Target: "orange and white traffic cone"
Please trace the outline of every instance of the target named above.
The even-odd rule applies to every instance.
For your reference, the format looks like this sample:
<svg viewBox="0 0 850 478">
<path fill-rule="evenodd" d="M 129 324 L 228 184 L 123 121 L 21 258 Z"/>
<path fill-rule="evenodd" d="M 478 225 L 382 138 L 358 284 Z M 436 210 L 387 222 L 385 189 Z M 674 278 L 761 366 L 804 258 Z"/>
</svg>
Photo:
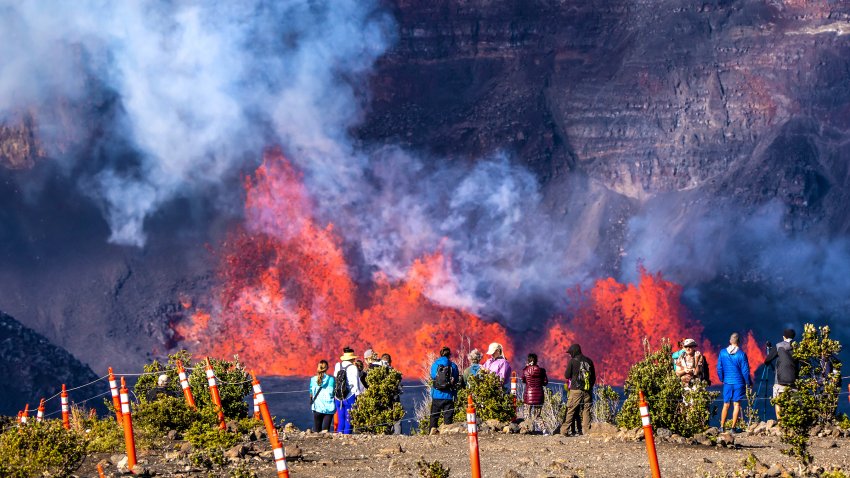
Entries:
<svg viewBox="0 0 850 478">
<path fill-rule="evenodd" d="M 477 427 L 477 421 L 475 407 L 471 393 L 468 397 L 467 417 L 469 450 L 471 467 L 471 474 L 472 478 L 481 478 L 481 473 L 478 438 Z"/>
<path fill-rule="evenodd" d="M 226 424 L 219 392 L 217 385 L 215 373 L 211 365 L 209 357 L 206 357 L 206 374 L 212 402 L 216 406 L 219 420 L 219 429 L 226 430 Z"/>
<path fill-rule="evenodd" d="M 195 410 L 196 406 L 191 389 L 188 380 L 187 375 L 181 361 L 178 360 L 176 364 L 177 365 L 178 373 L 180 384 L 184 394 L 187 404 L 191 408 Z"/>
<path fill-rule="evenodd" d="M 124 431 L 126 452 L 128 461 L 127 464 L 129 470 L 132 471 L 136 463 L 136 454 L 133 430 L 132 418 L 128 394 L 124 377 L 121 377 L 120 402 L 121 400 L 122 418 Z"/>
<path fill-rule="evenodd" d="M 113 370 L 110 366 L 108 369 L 108 378 L 112 400 L 117 422 L 121 426 L 122 424 L 122 415 L 120 399 L 117 384 L 115 378 L 113 374 Z"/>
<path fill-rule="evenodd" d="M 266 403 L 264 397 L 260 383 L 254 374 L 252 374 L 253 378 L 252 384 L 256 402 L 259 407 L 273 451 L 278 478 L 290 478 L 285 456 L 285 452 L 280 441 L 275 427 Z"/>
<path fill-rule="evenodd" d="M 39 405 L 37 409 L 36 421 L 38 422 L 42 422 L 44 417 L 45 406 L 44 408 L 45 399 L 42 398 Z"/>
<path fill-rule="evenodd" d="M 653 478 L 660 478 L 660 471 L 654 439 L 653 429 L 650 420 L 647 401 L 646 403 L 643 392 L 639 390 L 639 407 L 645 438 L 647 451 L 651 472 Z"/>
<path fill-rule="evenodd" d="M 70 428 L 69 412 L 70 412 L 68 395 L 66 389 L 66 385 L 62 384 L 62 390 L 60 396 L 61 407 L 63 426 L 68 431 Z"/>
</svg>

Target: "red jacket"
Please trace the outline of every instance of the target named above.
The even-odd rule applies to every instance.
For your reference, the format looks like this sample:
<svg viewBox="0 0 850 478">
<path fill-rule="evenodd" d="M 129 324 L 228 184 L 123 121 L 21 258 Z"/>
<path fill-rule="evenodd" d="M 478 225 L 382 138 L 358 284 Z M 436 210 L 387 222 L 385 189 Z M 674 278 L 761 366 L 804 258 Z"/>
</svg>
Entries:
<svg viewBox="0 0 850 478">
<path fill-rule="evenodd" d="M 523 368 L 522 379 L 523 383 L 526 384 L 523 399 L 524 403 L 530 405 L 539 405 L 543 404 L 544 398 L 543 388 L 548 384 L 548 378 L 545 369 L 535 365 L 530 365 Z"/>
</svg>

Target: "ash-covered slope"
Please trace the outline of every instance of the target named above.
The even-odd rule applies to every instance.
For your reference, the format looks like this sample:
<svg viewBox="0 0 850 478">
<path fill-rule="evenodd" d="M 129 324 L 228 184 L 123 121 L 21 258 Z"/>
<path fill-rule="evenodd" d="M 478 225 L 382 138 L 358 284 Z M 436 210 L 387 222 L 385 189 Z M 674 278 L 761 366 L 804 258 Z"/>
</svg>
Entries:
<svg viewBox="0 0 850 478">
<path fill-rule="evenodd" d="M 67 352 L 4 313 L 0 311 L 0 414 L 14 415 L 29 402 L 31 411 L 35 410 L 40 399 L 50 397 L 61 390 L 61 386 L 64 382 L 69 388 L 87 383 L 97 378 L 93 371 Z M 52 409 L 58 409 L 59 403 L 57 398 L 51 404 Z M 91 389 L 83 392 L 90 393 Z"/>
</svg>

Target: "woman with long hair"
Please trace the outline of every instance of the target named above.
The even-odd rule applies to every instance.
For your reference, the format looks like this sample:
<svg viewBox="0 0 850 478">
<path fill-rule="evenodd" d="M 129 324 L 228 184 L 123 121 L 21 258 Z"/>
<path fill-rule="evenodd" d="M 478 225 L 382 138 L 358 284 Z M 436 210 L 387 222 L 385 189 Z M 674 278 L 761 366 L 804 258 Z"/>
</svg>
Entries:
<svg viewBox="0 0 850 478">
<path fill-rule="evenodd" d="M 335 411 L 335 405 L 333 396 L 333 392 L 335 385 L 335 378 L 327 373 L 328 367 L 328 361 L 322 360 L 318 363 L 316 376 L 310 378 L 310 383 L 311 405 L 314 421 L 314 432 L 330 432 Z"/>
</svg>

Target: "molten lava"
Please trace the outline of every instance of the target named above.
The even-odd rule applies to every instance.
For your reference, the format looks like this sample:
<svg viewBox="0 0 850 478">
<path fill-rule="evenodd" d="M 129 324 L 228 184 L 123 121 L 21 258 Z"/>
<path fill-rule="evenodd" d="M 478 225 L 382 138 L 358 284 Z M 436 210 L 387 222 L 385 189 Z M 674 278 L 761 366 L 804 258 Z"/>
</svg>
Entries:
<svg viewBox="0 0 850 478">
<path fill-rule="evenodd" d="M 299 174 L 279 151 L 269 151 L 252 178 L 246 181 L 246 219 L 243 227 L 233 232 L 220 248 L 219 284 L 209 310 L 195 309 L 191 319 L 173 325 L 177 338 L 195 353 L 225 358 L 237 354 L 249 367 L 264 375 L 310 375 L 321 358 L 334 362 L 346 345 L 361 353 L 367 347 L 393 355 L 393 365 L 409 378 L 420 376 L 424 359 L 444 345 L 454 348 L 468 339 L 472 346 L 484 350 L 490 342 L 501 342 L 516 367 L 521 352 L 536 351 L 556 381 L 567 363 L 566 348 L 576 340 L 595 361 L 599 376 L 611 384 L 621 384 L 630 364 L 642 357 L 641 337 L 701 338 L 702 327 L 689 317 L 681 302 L 682 287 L 641 269 L 638 285 L 623 285 L 611 278 L 599 280 L 589 291 L 574 290 L 574 306 L 567 315 L 554 317 L 540 338 L 511 337 L 503 326 L 466 311 L 442 306 L 431 300 L 433 292 L 455 286 L 451 261 L 439 248 L 411 263 L 404 280 L 392 280 L 379 271 L 367 285 L 355 283 L 332 224 L 322 226 L 314 219 L 312 202 Z M 742 348 L 750 355 L 751 364 L 763 358 L 750 333 Z M 708 341 L 701 341 L 713 371 L 717 356 Z M 192 300 L 183 300 L 184 308 L 194 307 Z"/>
</svg>

